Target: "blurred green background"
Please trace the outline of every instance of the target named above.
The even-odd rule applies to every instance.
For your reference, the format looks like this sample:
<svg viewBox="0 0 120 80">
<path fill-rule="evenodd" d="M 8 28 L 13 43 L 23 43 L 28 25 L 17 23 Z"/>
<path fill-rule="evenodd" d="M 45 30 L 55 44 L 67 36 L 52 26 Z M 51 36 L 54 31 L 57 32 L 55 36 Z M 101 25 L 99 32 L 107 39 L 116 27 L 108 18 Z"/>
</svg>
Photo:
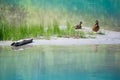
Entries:
<svg viewBox="0 0 120 80">
<path fill-rule="evenodd" d="M 38 23 L 36 21 L 38 18 L 38 14 L 40 10 L 41 9 L 44 14 L 41 15 L 45 17 L 43 17 L 41 18 L 39 14 L 40 20 L 45 18 L 46 17 L 54 19 L 52 18 L 56 16 L 57 16 L 57 19 L 61 20 L 61 24 L 63 23 L 64 25 L 64 21 L 62 20 L 68 21 L 66 20 L 71 20 L 74 24 L 78 23 L 81 20 L 83 20 L 85 24 L 85 26 L 90 26 L 95 22 L 93 21 L 97 19 L 100 20 L 101 24 L 101 25 L 105 25 L 102 27 L 109 27 L 118 30 L 118 28 L 120 24 L 120 15 L 119 17 L 120 11 L 120 0 L 0 0 L 0 6 L 3 7 L 9 6 L 12 7 L 18 7 L 27 9 L 31 10 L 31 11 L 31 16 L 27 16 L 29 17 L 29 19 L 35 20 L 34 23 Z M 32 22 L 28 20 L 27 23 Z M 8 14 L 9 16 L 12 14 Z M 49 18 L 47 21 L 49 22 Z M 34 11 L 33 12 L 32 10 L 36 10 Z M 28 14 L 27 12 L 26 14 Z M 43 12 L 44 11 L 46 12 Z M 52 15 L 54 16 L 51 16 Z"/>
</svg>

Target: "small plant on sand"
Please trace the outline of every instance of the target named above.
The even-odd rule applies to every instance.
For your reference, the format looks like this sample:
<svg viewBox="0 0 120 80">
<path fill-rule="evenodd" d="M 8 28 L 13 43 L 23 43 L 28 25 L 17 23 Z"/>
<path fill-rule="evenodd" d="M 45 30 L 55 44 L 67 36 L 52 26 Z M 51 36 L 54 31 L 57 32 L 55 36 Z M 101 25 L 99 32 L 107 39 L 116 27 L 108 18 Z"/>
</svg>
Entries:
<svg viewBox="0 0 120 80">
<path fill-rule="evenodd" d="M 105 33 L 100 31 L 101 32 L 99 32 L 96 34 L 105 35 Z"/>
<path fill-rule="evenodd" d="M 86 36 L 84 32 L 82 31 L 77 32 L 79 33 L 79 37 L 82 38 L 86 38 Z"/>
<path fill-rule="evenodd" d="M 87 33 L 89 35 L 94 35 L 96 34 L 92 31 Z"/>
</svg>

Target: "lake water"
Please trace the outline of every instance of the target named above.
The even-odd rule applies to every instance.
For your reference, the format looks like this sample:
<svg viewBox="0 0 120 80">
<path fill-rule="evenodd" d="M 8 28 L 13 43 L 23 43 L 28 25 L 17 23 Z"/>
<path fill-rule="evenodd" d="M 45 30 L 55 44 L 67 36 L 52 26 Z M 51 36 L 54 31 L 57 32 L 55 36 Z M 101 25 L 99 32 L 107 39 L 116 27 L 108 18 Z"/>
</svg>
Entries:
<svg viewBox="0 0 120 80">
<path fill-rule="evenodd" d="M 45 46 L 40 45 L 42 46 L 34 46 L 24 47 L 24 49 L 21 48 L 23 47 L 17 48 L 12 48 L 8 46 L 1 46 L 0 49 L 0 80 L 120 80 L 120 45 L 94 45 L 70 46 L 47 46 L 43 45 Z"/>
</svg>

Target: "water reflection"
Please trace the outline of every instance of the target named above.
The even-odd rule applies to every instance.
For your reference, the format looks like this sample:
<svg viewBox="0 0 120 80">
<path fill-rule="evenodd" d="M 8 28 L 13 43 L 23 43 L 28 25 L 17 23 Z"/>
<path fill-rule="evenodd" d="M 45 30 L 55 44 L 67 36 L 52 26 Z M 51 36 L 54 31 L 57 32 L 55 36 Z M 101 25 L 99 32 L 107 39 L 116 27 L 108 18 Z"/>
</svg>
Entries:
<svg viewBox="0 0 120 80">
<path fill-rule="evenodd" d="M 32 47 L 32 45 L 25 45 L 21 46 L 17 46 L 19 47 L 11 46 L 11 49 L 16 51 L 19 50 L 24 50 L 24 49 Z"/>
<path fill-rule="evenodd" d="M 94 45 L 94 48 L 95 52 L 98 52 L 98 45 Z"/>
<path fill-rule="evenodd" d="M 91 45 L 87 46 L 35 46 L 25 49 L 21 51 L 22 50 L 15 51 L 10 49 L 12 48 L 9 47 L 1 47 L 0 50 L 0 80 L 44 80 L 119 80 L 120 68 L 120 58 L 119 51 L 120 45 Z"/>
</svg>

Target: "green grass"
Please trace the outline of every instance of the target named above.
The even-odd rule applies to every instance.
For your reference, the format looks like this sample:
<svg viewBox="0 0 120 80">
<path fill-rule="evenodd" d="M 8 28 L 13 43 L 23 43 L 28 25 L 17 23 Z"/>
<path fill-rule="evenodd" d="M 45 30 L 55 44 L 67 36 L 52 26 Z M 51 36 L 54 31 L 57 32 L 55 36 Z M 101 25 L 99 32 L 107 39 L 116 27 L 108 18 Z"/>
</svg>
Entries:
<svg viewBox="0 0 120 80">
<path fill-rule="evenodd" d="M 92 31 L 87 33 L 90 35 L 94 35 L 96 34 Z"/>
<path fill-rule="evenodd" d="M 77 33 L 73 27 L 73 24 L 78 23 L 81 17 L 79 16 L 73 15 L 73 12 L 72 14 L 67 12 L 66 10 L 60 11 L 58 9 L 48 10 L 50 9 L 45 10 L 41 8 L 41 9 L 28 8 L 20 7 L 2 6 L 3 7 L 5 7 L 1 10 L 0 11 L 1 12 L 0 19 L 0 40 L 17 40 L 25 38 L 38 38 L 40 36 L 44 37 L 46 39 L 50 39 L 51 36 L 62 37 L 67 37 L 67 38 L 71 37 L 75 37 L 76 35 L 80 38 L 85 38 L 85 34 L 86 33 L 82 32 Z M 58 26 L 62 25 L 60 24 L 65 25 L 66 29 L 60 29 L 60 27 Z M 60 15 L 63 14 L 65 15 Z M 0 7 L 1 8 L 1 5 Z"/>
<path fill-rule="evenodd" d="M 11 26 L 7 24 L 1 24 L 0 27 L 0 40 L 19 40 L 19 39 L 32 37 L 43 36 L 44 32 L 44 29 L 41 25 L 37 26 L 31 26 L 23 25 L 15 26 Z"/>
<path fill-rule="evenodd" d="M 62 37 L 73 37 L 77 34 L 79 37 L 80 38 L 85 38 L 85 33 L 83 32 L 76 32 L 74 28 L 73 28 L 71 23 L 69 22 L 67 22 L 66 26 L 68 27 L 64 30 L 60 29 L 59 27 L 59 23 L 56 21 L 54 21 L 54 23 L 52 25 L 50 24 L 46 26 L 43 25 L 45 24 L 35 25 L 25 25 L 27 24 L 23 25 L 17 25 L 19 26 L 15 25 L 17 26 L 13 25 L 15 26 L 11 25 L 13 26 L 6 24 L 8 23 L 1 23 L 0 26 L 0 40 L 17 40 L 25 38 L 32 38 L 30 37 L 35 38 L 41 36 L 42 36 L 46 39 L 50 39 L 51 36 Z M 46 31 L 45 29 L 46 27 Z"/>
</svg>

